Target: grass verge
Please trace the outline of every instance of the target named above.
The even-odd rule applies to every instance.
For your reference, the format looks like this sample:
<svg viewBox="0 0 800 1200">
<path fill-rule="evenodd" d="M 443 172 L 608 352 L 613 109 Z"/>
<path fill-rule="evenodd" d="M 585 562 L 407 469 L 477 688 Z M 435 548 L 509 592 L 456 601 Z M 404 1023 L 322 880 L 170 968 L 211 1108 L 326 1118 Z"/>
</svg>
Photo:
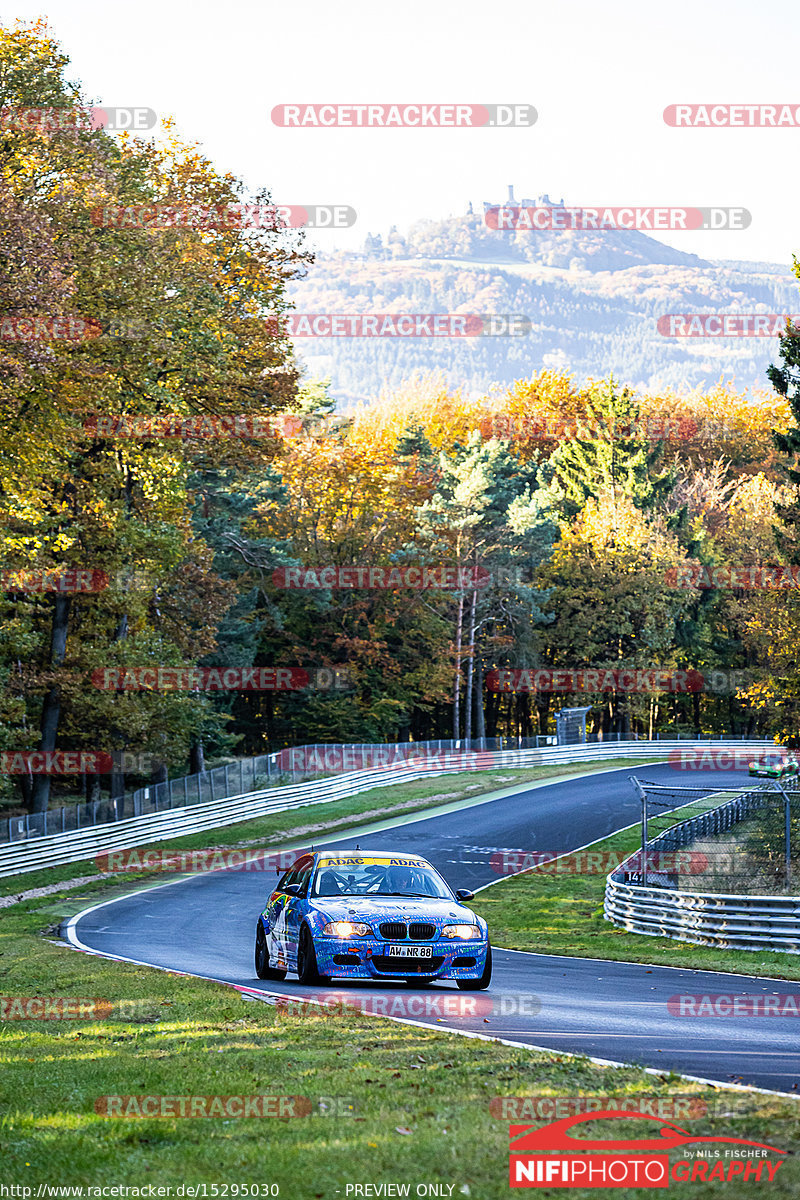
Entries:
<svg viewBox="0 0 800 1200">
<path fill-rule="evenodd" d="M 0 930 L 0 984 L 4 996 L 103 997 L 113 1006 L 108 1020 L 4 1020 L 0 1025 L 0 1068 L 5 1098 L 0 1123 L 4 1184 L 38 1189 L 39 1185 L 148 1188 L 207 1187 L 194 1195 L 243 1196 L 242 1187 L 274 1185 L 285 1200 L 347 1200 L 347 1185 L 408 1184 L 412 1198 L 418 1186 L 441 1185 L 439 1196 L 491 1200 L 508 1196 L 508 1117 L 499 1119 L 489 1106 L 500 1097 L 528 1097 L 534 1124 L 545 1122 L 533 1099 L 603 1098 L 603 1104 L 661 1103 L 666 1117 L 677 1096 L 717 1106 L 684 1120 L 685 1107 L 671 1112 L 691 1132 L 754 1138 L 787 1149 L 800 1143 L 797 1101 L 793 1099 L 737 1094 L 631 1068 L 608 1068 L 556 1053 L 542 1053 L 412 1027 L 356 1013 L 285 1016 L 224 986 L 77 953 L 42 937 L 43 912 L 51 919 L 56 904 L 27 900 L 4 913 Z M 310 1115 L 294 1118 L 107 1117 L 95 1109 L 102 1096 L 307 1096 Z M 783 1162 L 769 1193 L 780 1200 L 799 1193 L 800 1167 L 795 1157 Z M 641 1137 L 643 1122 L 632 1120 L 593 1128 L 596 1137 Z M 697 1183 L 670 1183 L 671 1195 L 697 1196 Z M 652 1192 L 632 1187 L 625 1195 L 643 1200 Z M 570 1195 L 587 1198 L 595 1193 L 574 1187 Z"/>
</svg>

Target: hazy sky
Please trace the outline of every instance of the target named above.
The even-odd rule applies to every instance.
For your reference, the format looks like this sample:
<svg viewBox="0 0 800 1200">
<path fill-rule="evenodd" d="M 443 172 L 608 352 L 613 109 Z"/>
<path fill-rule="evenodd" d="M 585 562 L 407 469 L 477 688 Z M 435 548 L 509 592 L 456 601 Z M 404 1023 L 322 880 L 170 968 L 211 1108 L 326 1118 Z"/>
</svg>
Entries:
<svg viewBox="0 0 800 1200">
<path fill-rule="evenodd" d="M 705 257 L 764 259 L 788 264 L 800 247 L 797 219 L 800 173 L 800 128 L 674 129 L 664 124 L 663 109 L 671 103 L 778 103 L 800 108 L 800 81 L 797 76 L 800 6 L 796 0 L 767 0 L 758 7 L 743 0 L 677 0 L 665 6 L 630 0 L 600 5 L 580 0 L 488 4 L 473 0 L 408 0 L 395 4 L 341 0 L 308 0 L 278 6 L 266 0 L 138 0 L 132 4 L 80 0 L 20 1 L 0 13 L 3 22 L 47 15 L 89 99 L 112 105 L 140 105 L 174 116 L 184 138 L 198 141 L 217 167 L 239 175 L 252 191 L 268 186 L 277 202 L 350 204 L 359 216 L 351 234 L 319 234 L 320 247 L 361 244 L 366 233 L 466 211 L 467 202 L 502 201 L 511 182 L 519 198 L 545 192 L 576 205 L 743 206 L 754 218 L 748 230 L 658 234 L 662 240 Z M 505 129 L 284 129 L 271 124 L 273 105 L 289 103 L 529 103 L 540 114 L 534 127 Z"/>
</svg>

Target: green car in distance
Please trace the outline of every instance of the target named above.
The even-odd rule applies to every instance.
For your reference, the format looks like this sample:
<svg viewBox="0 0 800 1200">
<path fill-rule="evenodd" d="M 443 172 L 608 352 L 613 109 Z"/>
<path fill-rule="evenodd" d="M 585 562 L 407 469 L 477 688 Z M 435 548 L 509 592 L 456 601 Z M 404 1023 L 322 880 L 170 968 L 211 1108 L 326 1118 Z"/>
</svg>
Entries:
<svg viewBox="0 0 800 1200">
<path fill-rule="evenodd" d="M 777 779 L 798 775 L 798 763 L 796 757 L 792 756 L 786 758 L 783 762 L 772 764 L 749 762 L 749 775 Z"/>
</svg>

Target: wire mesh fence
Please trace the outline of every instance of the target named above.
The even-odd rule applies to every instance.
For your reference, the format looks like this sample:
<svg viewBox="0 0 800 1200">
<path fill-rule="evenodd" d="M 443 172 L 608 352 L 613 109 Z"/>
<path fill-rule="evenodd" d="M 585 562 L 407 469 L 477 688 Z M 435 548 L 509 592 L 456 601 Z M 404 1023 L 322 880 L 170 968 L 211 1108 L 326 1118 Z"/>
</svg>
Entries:
<svg viewBox="0 0 800 1200">
<path fill-rule="evenodd" d="M 763 781 L 743 788 L 721 790 L 713 786 L 671 787 L 638 779 L 634 780 L 643 803 L 643 849 L 619 876 L 620 881 L 651 887 L 739 895 L 784 895 L 800 888 L 800 784 L 796 778 Z"/>
<path fill-rule="evenodd" d="M 47 811 L 10 817 L 0 822 L 0 844 L 75 830 L 125 819 L 213 801 L 276 784 L 282 779 L 269 755 L 260 755 L 210 769 L 202 773 L 148 785 L 115 798 L 104 798 L 96 801 L 52 808 Z"/>
</svg>

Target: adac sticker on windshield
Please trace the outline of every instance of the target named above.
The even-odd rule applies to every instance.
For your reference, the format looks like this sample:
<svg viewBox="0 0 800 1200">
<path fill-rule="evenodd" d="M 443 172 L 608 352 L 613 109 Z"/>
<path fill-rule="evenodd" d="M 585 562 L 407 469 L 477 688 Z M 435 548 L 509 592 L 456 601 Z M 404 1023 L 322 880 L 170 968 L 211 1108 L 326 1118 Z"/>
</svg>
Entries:
<svg viewBox="0 0 800 1200">
<path fill-rule="evenodd" d="M 367 865 L 394 866 L 425 867 L 429 865 L 423 860 L 417 860 L 405 858 L 368 857 L 351 858 L 328 858 L 320 859 L 319 867 L 325 867 Z"/>
<path fill-rule="evenodd" d="M 326 858 L 320 860 L 320 867 L 359 865 L 363 865 L 369 863 L 375 862 L 378 860 L 361 858 Z"/>
</svg>

